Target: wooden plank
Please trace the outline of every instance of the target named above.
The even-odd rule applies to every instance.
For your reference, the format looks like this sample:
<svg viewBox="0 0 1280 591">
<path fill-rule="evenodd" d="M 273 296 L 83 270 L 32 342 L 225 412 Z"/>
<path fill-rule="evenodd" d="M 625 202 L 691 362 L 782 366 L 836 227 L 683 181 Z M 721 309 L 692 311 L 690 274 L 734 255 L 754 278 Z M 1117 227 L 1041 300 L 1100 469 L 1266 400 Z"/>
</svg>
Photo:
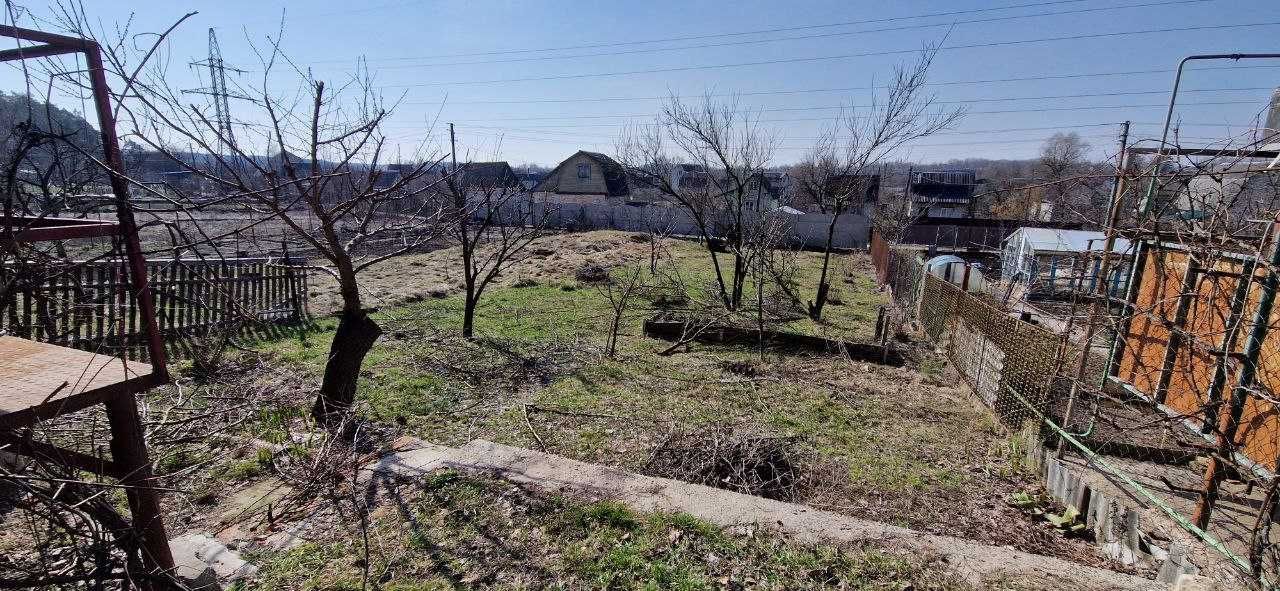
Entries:
<svg viewBox="0 0 1280 591">
<path fill-rule="evenodd" d="M 93 338 L 97 347 L 105 342 L 107 322 L 106 317 L 107 310 L 112 304 L 109 283 L 109 267 L 102 265 L 95 265 L 94 270 L 95 275 L 94 322 Z"/>
<path fill-rule="evenodd" d="M 271 291 L 271 278 L 269 274 L 270 270 L 265 262 L 258 263 L 260 273 L 259 288 L 258 309 L 254 314 L 259 314 L 263 311 L 270 309 Z"/>
<path fill-rule="evenodd" d="M 142 355 L 135 356 L 133 353 L 139 326 L 139 320 L 137 312 L 138 300 L 135 286 L 135 278 L 129 276 L 127 269 L 121 271 L 124 279 L 122 288 L 126 294 L 126 303 L 123 312 L 126 320 L 125 343 L 128 358 L 135 359 L 144 359 Z"/>
<path fill-rule="evenodd" d="M 118 281 L 120 266 L 112 264 L 107 267 L 107 282 L 108 290 L 106 302 L 107 308 L 107 329 L 103 336 L 110 343 L 114 343 L 117 347 L 119 338 L 123 333 L 122 320 L 122 307 L 125 297 L 122 289 L 118 287 Z"/>
<path fill-rule="evenodd" d="M 164 270 L 165 277 L 164 288 L 166 295 L 166 327 L 165 334 L 175 334 L 180 325 L 178 321 L 178 310 L 179 302 L 176 279 L 177 275 L 177 262 L 175 261 L 164 265 Z"/>
<path fill-rule="evenodd" d="M 18 314 L 19 306 L 19 290 L 15 289 L 11 289 L 7 291 L 5 304 L 6 308 L 6 320 L 5 327 L 10 334 L 19 334 L 19 318 Z M 16 273 L 11 270 L 5 270 L 0 275 L 3 279 L 6 285 L 11 285 L 16 286 Z"/>
<path fill-rule="evenodd" d="M 191 270 L 188 264 L 179 262 L 176 268 L 179 288 L 178 291 L 181 301 L 179 311 L 179 324 L 183 332 L 190 327 L 192 323 L 191 312 L 192 314 L 191 284 Z"/>
<path fill-rule="evenodd" d="M 191 306 L 188 326 L 193 329 L 198 327 L 202 324 L 203 314 L 207 299 L 204 295 L 205 269 L 201 264 L 191 264 L 188 268 L 188 278 L 190 282 L 188 286 L 188 305 Z"/>
<path fill-rule="evenodd" d="M 85 267 L 77 263 L 69 277 L 70 283 L 70 312 L 69 316 L 70 320 L 68 345 L 77 348 L 82 346 L 81 332 L 84 316 L 83 279 Z"/>
<path fill-rule="evenodd" d="M 33 293 L 32 286 L 28 284 L 24 284 L 23 294 L 23 300 L 22 329 L 19 334 L 26 338 L 32 338 L 34 335 L 33 316 Z"/>
<path fill-rule="evenodd" d="M 51 279 L 51 285 L 53 289 L 51 304 L 53 308 L 51 312 L 52 330 L 54 334 L 51 341 L 70 346 L 70 332 L 71 312 L 72 306 L 70 284 L 73 267 L 58 270 Z"/>
</svg>

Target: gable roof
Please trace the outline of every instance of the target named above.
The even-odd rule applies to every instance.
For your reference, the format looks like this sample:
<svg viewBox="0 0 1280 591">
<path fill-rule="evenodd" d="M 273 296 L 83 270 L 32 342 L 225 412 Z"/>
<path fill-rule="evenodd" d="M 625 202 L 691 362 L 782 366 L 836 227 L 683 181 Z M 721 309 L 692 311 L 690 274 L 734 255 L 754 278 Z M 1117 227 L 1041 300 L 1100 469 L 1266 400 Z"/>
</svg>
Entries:
<svg viewBox="0 0 1280 591">
<path fill-rule="evenodd" d="M 572 160 L 580 155 L 587 157 L 597 163 L 603 171 L 607 195 L 611 197 L 630 195 L 630 189 L 625 170 L 620 164 L 610 157 L 602 153 L 579 150 L 556 166 L 533 190 L 536 191 L 555 192 L 559 187 L 551 187 L 546 185 L 556 182 L 563 168 Z"/>
<path fill-rule="evenodd" d="M 491 188 L 504 188 L 520 186 L 519 179 L 507 161 L 497 161 L 495 162 L 471 162 L 464 165 L 462 182 L 462 186 L 466 188 L 482 187 Z"/>
<path fill-rule="evenodd" d="M 1006 242 L 1023 240 L 1035 251 L 1043 253 L 1055 252 L 1072 253 L 1102 251 L 1105 245 L 1105 235 L 1101 232 L 1095 231 L 1032 227 L 1022 227 L 1006 238 Z M 1128 240 L 1116 237 L 1112 253 L 1125 253 L 1130 247 Z"/>
</svg>

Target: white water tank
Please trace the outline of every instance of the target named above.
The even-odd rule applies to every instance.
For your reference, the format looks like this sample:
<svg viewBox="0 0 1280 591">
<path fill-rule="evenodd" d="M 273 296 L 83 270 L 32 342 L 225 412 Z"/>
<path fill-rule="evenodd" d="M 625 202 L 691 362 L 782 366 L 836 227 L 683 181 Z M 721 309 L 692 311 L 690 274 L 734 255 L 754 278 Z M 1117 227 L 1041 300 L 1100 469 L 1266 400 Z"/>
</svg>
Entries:
<svg viewBox="0 0 1280 591">
<path fill-rule="evenodd" d="M 940 255 L 929 259 L 924 263 L 926 272 L 952 284 L 966 287 L 966 291 L 979 292 L 986 290 L 986 284 L 982 272 L 982 265 L 975 263 L 968 263 L 963 259 L 954 255 Z M 966 284 L 966 268 L 968 268 L 968 276 Z"/>
</svg>

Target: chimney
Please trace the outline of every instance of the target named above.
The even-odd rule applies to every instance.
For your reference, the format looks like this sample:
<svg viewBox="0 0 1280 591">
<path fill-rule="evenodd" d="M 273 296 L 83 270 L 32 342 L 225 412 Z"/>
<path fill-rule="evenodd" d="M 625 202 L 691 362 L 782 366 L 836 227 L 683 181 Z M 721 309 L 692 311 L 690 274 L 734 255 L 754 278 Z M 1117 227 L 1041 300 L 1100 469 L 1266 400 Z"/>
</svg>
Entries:
<svg viewBox="0 0 1280 591">
<path fill-rule="evenodd" d="M 1266 120 L 1264 132 L 1264 137 L 1269 137 L 1280 133 L 1280 88 L 1276 88 L 1273 92 Z M 1279 140 L 1271 140 L 1267 143 L 1274 143 Z"/>
</svg>

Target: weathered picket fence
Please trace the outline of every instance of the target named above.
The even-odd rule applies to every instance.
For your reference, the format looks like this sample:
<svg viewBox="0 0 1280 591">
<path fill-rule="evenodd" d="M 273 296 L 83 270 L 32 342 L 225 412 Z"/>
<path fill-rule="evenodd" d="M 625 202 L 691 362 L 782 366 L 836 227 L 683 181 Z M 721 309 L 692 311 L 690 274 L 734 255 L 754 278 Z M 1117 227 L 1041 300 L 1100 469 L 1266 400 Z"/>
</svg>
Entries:
<svg viewBox="0 0 1280 591">
<path fill-rule="evenodd" d="M 139 357 L 145 337 L 135 291 L 129 289 L 125 266 L 115 261 L 92 261 L 40 266 L 37 272 L 19 263 L 0 267 L 1 285 L 10 286 L 1 303 L 0 328 L 7 334 L 88 350 L 103 348 L 129 350 L 129 357 Z M 154 294 L 158 324 L 168 344 L 212 328 L 240 327 L 301 320 L 307 317 L 308 275 L 300 261 L 275 258 L 240 258 L 232 259 L 153 259 L 146 262 L 148 280 Z"/>
</svg>

